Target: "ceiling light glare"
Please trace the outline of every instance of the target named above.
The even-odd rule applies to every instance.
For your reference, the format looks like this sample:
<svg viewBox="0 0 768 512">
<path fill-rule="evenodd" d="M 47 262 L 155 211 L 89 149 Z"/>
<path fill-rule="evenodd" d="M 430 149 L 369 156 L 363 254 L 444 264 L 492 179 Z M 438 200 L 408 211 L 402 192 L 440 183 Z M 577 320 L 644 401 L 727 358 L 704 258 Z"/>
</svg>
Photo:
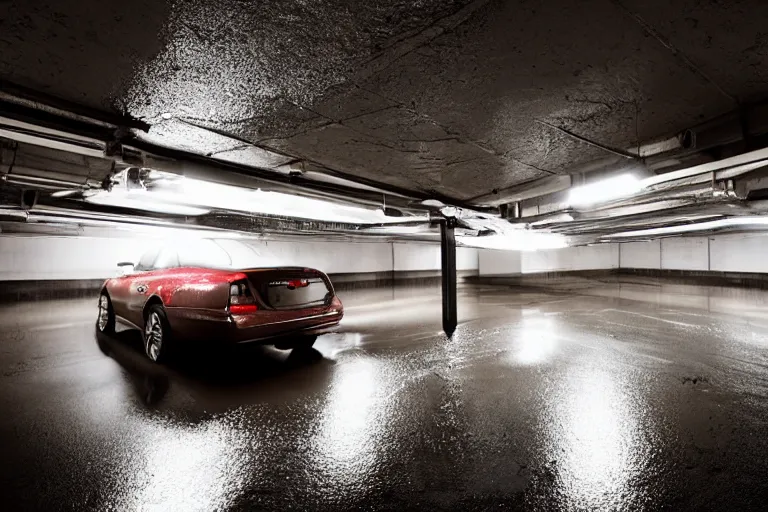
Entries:
<svg viewBox="0 0 768 512">
<path fill-rule="evenodd" d="M 113 192 L 100 191 L 86 198 L 86 202 L 107 206 L 111 206 L 119 208 L 128 208 L 138 210 L 174 215 L 189 216 L 197 216 L 209 213 L 209 209 L 186 205 L 157 201 L 148 196 L 148 192 L 141 190 Z"/>
<path fill-rule="evenodd" d="M 405 220 L 428 222 L 429 216 L 388 217 L 380 210 L 359 207 L 291 194 L 246 188 L 171 175 L 152 170 L 147 188 L 127 190 L 115 187 L 111 192 L 101 191 L 85 199 L 90 203 L 189 216 L 205 214 L 215 209 L 252 214 L 262 214 L 334 222 L 361 224 L 378 224 L 401 223 Z"/>
<path fill-rule="evenodd" d="M 74 189 L 70 189 L 66 190 L 62 190 L 51 193 L 51 197 L 58 198 L 66 197 L 77 194 L 81 191 L 80 190 Z"/>
<path fill-rule="evenodd" d="M 177 200 L 200 206 L 258 214 L 276 215 L 332 222 L 359 223 L 363 224 L 375 223 L 400 222 L 404 219 L 387 217 L 379 210 L 350 206 L 323 200 L 278 192 L 249 189 L 186 178 L 179 181 L 179 188 L 169 191 L 169 195 L 164 196 L 164 200 L 173 200 L 174 194 Z M 425 215 L 422 220 L 429 220 Z"/>
<path fill-rule="evenodd" d="M 642 182 L 635 175 L 629 174 L 625 174 L 598 181 L 594 183 L 572 188 L 569 193 L 568 203 L 573 206 L 586 206 L 609 201 L 620 198 L 632 195 L 642 190 L 643 186 Z"/>
</svg>

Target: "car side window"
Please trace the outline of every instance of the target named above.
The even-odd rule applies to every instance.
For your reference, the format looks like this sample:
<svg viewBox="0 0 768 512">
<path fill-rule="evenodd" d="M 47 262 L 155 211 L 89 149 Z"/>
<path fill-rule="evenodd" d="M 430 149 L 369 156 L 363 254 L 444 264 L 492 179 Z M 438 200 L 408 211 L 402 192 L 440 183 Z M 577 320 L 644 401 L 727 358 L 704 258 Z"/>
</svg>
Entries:
<svg viewBox="0 0 768 512">
<path fill-rule="evenodd" d="M 163 269 L 174 268 L 179 266 L 179 260 L 177 252 L 175 250 L 167 248 L 163 248 L 160 252 L 154 263 L 153 268 L 156 269 Z"/>
<path fill-rule="evenodd" d="M 137 271 L 147 271 L 152 270 L 155 261 L 159 253 L 159 249 L 153 249 L 144 253 L 140 259 L 134 270 Z"/>
</svg>

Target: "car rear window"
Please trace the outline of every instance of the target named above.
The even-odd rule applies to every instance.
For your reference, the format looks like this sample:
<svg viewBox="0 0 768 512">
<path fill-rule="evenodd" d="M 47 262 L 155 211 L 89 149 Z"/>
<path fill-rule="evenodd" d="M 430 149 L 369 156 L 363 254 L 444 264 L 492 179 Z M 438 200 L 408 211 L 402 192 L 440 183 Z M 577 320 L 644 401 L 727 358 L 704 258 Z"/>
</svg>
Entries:
<svg viewBox="0 0 768 512">
<path fill-rule="evenodd" d="M 326 301 L 330 291 L 326 283 L 322 278 L 316 277 L 309 278 L 300 278 L 274 279 L 267 282 L 266 289 L 266 300 L 271 307 L 279 309 L 291 309 L 323 305 Z"/>
</svg>

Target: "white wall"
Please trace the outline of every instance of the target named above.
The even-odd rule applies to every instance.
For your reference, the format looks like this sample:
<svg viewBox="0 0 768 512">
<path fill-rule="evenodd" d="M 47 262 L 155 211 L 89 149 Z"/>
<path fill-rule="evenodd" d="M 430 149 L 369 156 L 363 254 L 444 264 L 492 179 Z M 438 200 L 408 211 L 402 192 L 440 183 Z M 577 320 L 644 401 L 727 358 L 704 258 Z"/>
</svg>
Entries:
<svg viewBox="0 0 768 512">
<path fill-rule="evenodd" d="M 521 252 L 522 262 L 522 273 L 605 269 L 618 268 L 619 262 L 619 249 L 617 244 L 602 244 L 593 246 L 571 247 L 541 251 Z"/>
<path fill-rule="evenodd" d="M 394 252 L 394 271 L 411 271 L 439 269 L 441 265 L 440 246 L 431 244 L 420 244 L 392 243 L 392 249 Z"/>
<path fill-rule="evenodd" d="M 649 269 L 661 269 L 661 240 L 652 240 L 654 241 L 626 243 L 620 244 L 620 268 L 626 268 Z"/>
<path fill-rule="evenodd" d="M 660 240 L 661 246 L 661 269 L 667 269 L 698 270 L 709 270 L 708 238 L 704 237 L 683 237 L 681 238 L 668 238 Z"/>
<path fill-rule="evenodd" d="M 709 246 L 710 254 L 710 269 L 714 271 L 747 272 L 768 273 L 768 235 L 762 234 L 740 234 L 738 235 L 723 235 L 710 238 Z"/>
<path fill-rule="evenodd" d="M 768 273 L 768 233 L 719 235 L 707 237 L 676 237 L 644 242 L 600 245 L 528 252 L 480 250 L 478 266 L 480 275 L 509 275 L 546 272 L 621 268 L 740 272 L 751 273 Z"/>
<path fill-rule="evenodd" d="M 516 275 L 521 274 L 521 252 L 517 251 L 489 250 L 484 249 L 479 251 L 478 275 L 489 276 Z"/>
<path fill-rule="evenodd" d="M 408 271 L 439 270 L 441 267 L 441 259 L 440 246 L 435 244 L 411 243 L 396 242 L 392 244 L 395 271 Z M 478 270 L 478 249 L 459 247 L 456 251 L 456 260 L 457 270 Z"/>
<path fill-rule="evenodd" d="M 479 250 L 475 248 L 459 247 L 456 250 L 456 258 L 457 270 L 474 271 L 478 271 L 479 267 Z M 439 264 L 437 268 L 440 268 Z"/>
<path fill-rule="evenodd" d="M 600 245 L 523 252 L 517 251 L 479 250 L 479 275 L 491 276 L 498 275 L 509 275 L 563 271 L 588 270 L 618 268 L 619 262 L 619 248 L 617 244 L 604 244 Z"/>
<path fill-rule="evenodd" d="M 621 243 L 621 268 L 643 268 L 700 271 L 718 271 L 756 273 L 768 273 L 768 233 L 756 233 L 754 234 L 729 234 L 706 237 L 683 237 L 667 238 L 651 242 Z"/>
<path fill-rule="evenodd" d="M 163 242 L 156 238 L 63 237 L 50 236 L 0 236 L 0 280 L 95 279 L 102 279 L 115 275 L 117 261 L 137 262 L 143 251 Z M 362 243 L 309 240 L 251 240 L 244 242 L 257 250 L 269 264 L 276 264 L 314 267 L 331 274 L 381 272 L 396 270 L 440 270 L 440 246 L 432 244 L 413 244 L 380 242 Z M 478 266 L 478 250 L 469 248 L 457 248 L 457 269 L 462 270 L 476 270 Z"/>
<path fill-rule="evenodd" d="M 261 253 L 266 253 L 270 258 L 269 265 L 301 266 L 317 268 L 327 273 L 351 273 L 376 272 L 392 270 L 392 253 L 390 243 L 355 243 L 311 241 L 280 241 L 253 241 L 247 243 L 255 248 Z"/>
<path fill-rule="evenodd" d="M 19 280 L 88 279 L 105 278 L 115 275 L 118 261 L 137 261 L 144 249 L 141 243 L 137 239 L 121 238 L 110 239 L 83 237 L 28 237 L 0 236 L 0 280 Z"/>
<path fill-rule="evenodd" d="M 457 248 L 457 269 L 462 270 L 478 270 L 480 275 L 513 275 L 524 273 L 618 268 L 637 268 L 768 273 L 768 234 L 733 234 L 708 237 L 668 238 L 654 241 L 590 246 L 531 252 L 480 250 L 465 248 Z M 117 261 L 136 261 L 147 247 L 162 242 L 157 239 L 89 237 L 21 236 L 0 236 L 0 280 L 101 279 L 114 275 Z M 367 243 L 333 242 L 306 239 L 297 241 L 288 240 L 248 241 L 259 250 L 271 255 L 283 264 L 316 267 L 330 273 L 354 273 L 400 271 L 440 270 L 440 247 L 435 244 L 373 242 Z"/>
</svg>

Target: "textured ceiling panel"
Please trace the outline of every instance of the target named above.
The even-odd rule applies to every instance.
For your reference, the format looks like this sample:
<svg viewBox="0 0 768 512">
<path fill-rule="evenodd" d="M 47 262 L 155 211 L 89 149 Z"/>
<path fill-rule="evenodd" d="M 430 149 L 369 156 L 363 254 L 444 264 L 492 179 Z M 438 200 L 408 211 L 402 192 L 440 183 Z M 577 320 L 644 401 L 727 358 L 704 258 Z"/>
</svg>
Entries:
<svg viewBox="0 0 768 512">
<path fill-rule="evenodd" d="M 561 1 L 406 1 L 244 2 L 240 0 L 131 2 L 84 0 L 0 2 L 0 79 L 106 111 L 129 114 L 155 125 L 147 138 L 157 143 L 206 155 L 221 152 L 246 165 L 277 167 L 293 159 L 392 185 L 464 199 L 539 177 L 568 172 L 576 166 L 606 156 L 605 152 L 536 122 L 540 120 L 620 150 L 679 130 L 734 109 L 739 101 L 761 98 L 768 89 L 764 59 L 768 47 L 762 30 L 768 7 L 758 0 L 725 2 L 607 0 Z"/>
</svg>

